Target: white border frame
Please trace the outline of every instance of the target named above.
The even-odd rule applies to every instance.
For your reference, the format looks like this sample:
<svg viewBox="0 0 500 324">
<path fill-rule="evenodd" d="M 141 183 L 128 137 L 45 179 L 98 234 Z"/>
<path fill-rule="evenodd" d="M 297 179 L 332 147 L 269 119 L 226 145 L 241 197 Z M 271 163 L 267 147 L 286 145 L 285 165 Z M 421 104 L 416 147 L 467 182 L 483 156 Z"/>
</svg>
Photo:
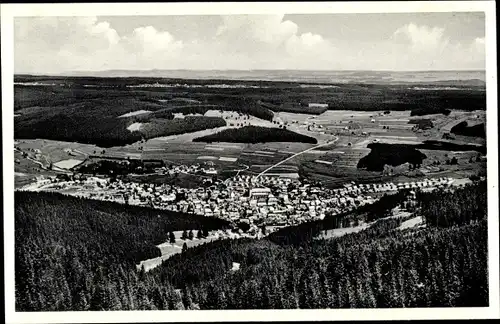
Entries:
<svg viewBox="0 0 500 324">
<path fill-rule="evenodd" d="M 122 3 L 78 4 L 1 4 L 1 13 L 2 97 L 3 150 L 4 230 L 5 306 L 6 323 L 65 323 L 98 322 L 102 323 L 123 322 L 163 322 L 182 321 L 186 322 L 225 321 L 282 321 L 339 320 L 390 320 L 429 319 L 475 319 L 500 318 L 499 282 L 498 197 L 497 79 L 496 52 L 496 10 L 494 1 L 420 1 L 416 2 L 356 2 L 261 3 L 144 3 L 140 4 Z M 13 18 L 23 16 L 89 16 L 166 15 L 266 14 L 277 13 L 297 14 L 326 13 L 381 13 L 449 12 L 485 11 L 486 36 L 487 125 L 488 217 L 489 270 L 489 307 L 475 308 L 366 309 L 315 310 L 261 310 L 195 311 L 132 311 L 96 312 L 15 312 L 14 301 L 14 216 L 14 184 L 13 177 L 14 163 L 13 150 Z"/>
</svg>

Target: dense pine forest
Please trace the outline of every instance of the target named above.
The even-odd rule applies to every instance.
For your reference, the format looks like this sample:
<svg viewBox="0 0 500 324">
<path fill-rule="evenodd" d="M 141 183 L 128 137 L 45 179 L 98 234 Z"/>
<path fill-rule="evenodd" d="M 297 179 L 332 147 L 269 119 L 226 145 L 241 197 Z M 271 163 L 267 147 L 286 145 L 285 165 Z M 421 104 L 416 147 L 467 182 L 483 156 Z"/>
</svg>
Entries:
<svg viewBox="0 0 500 324">
<path fill-rule="evenodd" d="M 406 163 L 408 163 L 412 166 L 422 165 L 423 160 L 428 157 L 413 146 L 405 144 L 370 143 L 367 147 L 371 149 L 370 153 L 359 160 L 357 167 L 360 168 L 365 168 L 370 171 L 383 171 L 385 165 L 396 166 Z"/>
<path fill-rule="evenodd" d="M 467 121 L 464 121 L 452 127 L 450 131 L 452 133 L 458 135 L 477 137 L 486 138 L 486 127 L 484 123 L 482 123 L 471 126 L 468 125 Z"/>
<path fill-rule="evenodd" d="M 229 223 L 220 219 L 133 206 L 121 205 L 116 203 L 76 198 L 53 193 L 40 193 L 16 192 L 15 197 L 16 305 L 19 310 L 32 310 L 110 309 L 134 309 L 139 306 L 141 296 L 138 290 L 136 265 L 142 260 L 160 256 L 160 250 L 154 245 L 167 241 L 169 232 L 193 228 L 211 230 L 228 227 Z"/>
<path fill-rule="evenodd" d="M 253 143 L 278 142 L 296 142 L 317 144 L 317 140 L 316 138 L 301 134 L 288 130 L 285 128 L 272 128 L 257 126 L 245 126 L 243 127 L 223 130 L 217 133 L 204 136 L 193 139 L 193 142 L 209 142 L 207 143 L 217 142 Z"/>
<path fill-rule="evenodd" d="M 419 166 L 427 156 L 420 151 L 420 149 L 425 150 L 463 151 L 475 151 L 486 155 L 486 145 L 460 144 L 445 141 L 431 140 L 426 140 L 419 144 L 400 144 L 378 143 L 371 143 L 366 146 L 371 149 L 369 154 L 360 159 L 357 165 L 357 168 L 373 171 L 382 171 L 385 165 L 398 166 L 405 163 L 409 163 L 412 166 Z"/>
<path fill-rule="evenodd" d="M 203 227 L 210 229 L 220 228 L 228 225 L 221 221 L 110 203 L 96 202 L 53 194 L 16 193 L 16 307 L 18 311 L 82 310 L 217 309 L 417 307 L 488 306 L 486 187 L 485 181 L 452 191 L 418 192 L 413 199 L 406 193 L 386 197 L 379 203 L 342 216 L 350 221 L 361 218 L 373 225 L 364 231 L 330 239 L 317 239 L 317 231 L 339 227 L 332 214 L 319 225 L 286 228 L 263 239 L 221 240 L 191 248 L 166 260 L 161 266 L 146 273 L 136 269 L 137 260 L 156 255 L 154 244 L 166 240 L 167 231 Z M 385 217 L 394 206 L 405 208 L 426 220 L 423 227 L 403 229 L 398 228 L 408 217 Z M 241 264 L 239 270 L 231 271 L 233 261 Z M 299 234 L 310 231 L 310 235 Z"/>
</svg>

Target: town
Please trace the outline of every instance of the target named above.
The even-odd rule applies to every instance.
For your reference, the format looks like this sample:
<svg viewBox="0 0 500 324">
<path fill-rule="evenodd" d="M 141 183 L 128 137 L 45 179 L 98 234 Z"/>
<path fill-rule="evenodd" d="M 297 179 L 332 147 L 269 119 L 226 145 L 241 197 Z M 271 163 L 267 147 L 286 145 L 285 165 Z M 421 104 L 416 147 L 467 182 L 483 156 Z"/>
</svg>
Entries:
<svg viewBox="0 0 500 324">
<path fill-rule="evenodd" d="M 394 182 L 366 184 L 346 183 L 342 187 L 333 189 L 325 188 L 317 183 L 310 183 L 305 180 L 274 176 L 264 176 L 238 175 L 223 181 L 207 179 L 202 187 L 188 189 L 166 184 L 139 183 L 108 177 L 88 176 L 76 173 L 72 175 L 65 174 L 47 177 L 40 177 L 37 182 L 20 189 L 34 191 L 55 191 L 75 196 L 154 208 L 221 218 L 229 221 L 239 227 L 245 227 L 247 233 L 257 233 L 262 226 L 277 227 L 289 226 L 346 212 L 363 205 L 372 203 L 385 194 L 395 193 L 399 190 L 429 190 L 446 187 L 455 184 L 459 185 L 469 179 L 435 178 L 403 183 L 392 183 Z M 187 166 L 177 167 L 183 171 L 192 169 Z"/>
</svg>

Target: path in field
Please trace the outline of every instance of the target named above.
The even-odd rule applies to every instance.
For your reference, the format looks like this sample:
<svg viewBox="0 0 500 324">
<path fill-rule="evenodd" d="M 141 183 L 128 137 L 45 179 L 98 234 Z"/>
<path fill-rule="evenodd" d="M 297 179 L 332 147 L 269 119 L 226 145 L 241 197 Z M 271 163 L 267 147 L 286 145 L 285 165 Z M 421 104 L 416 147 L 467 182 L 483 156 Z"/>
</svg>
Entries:
<svg viewBox="0 0 500 324">
<path fill-rule="evenodd" d="M 294 154 L 294 155 L 291 156 L 275 164 L 258 174 L 256 178 L 260 177 L 262 175 L 275 167 L 280 165 L 298 156 L 303 154 L 314 150 L 321 147 L 330 145 L 336 142 L 339 138 L 337 137 L 332 141 L 330 141 L 326 143 L 318 145 L 313 147 Z"/>
<path fill-rule="evenodd" d="M 235 176 L 237 176 L 243 171 L 247 171 L 250 167 L 247 165 L 240 165 L 244 168 L 239 169 L 229 170 L 227 171 L 236 172 L 237 172 Z M 224 181 L 226 182 L 231 178 L 229 178 Z"/>
<path fill-rule="evenodd" d="M 41 169 L 46 170 L 48 169 L 41 163 L 41 162 L 30 157 L 26 157 L 26 159 L 31 161 L 39 165 Z"/>
</svg>

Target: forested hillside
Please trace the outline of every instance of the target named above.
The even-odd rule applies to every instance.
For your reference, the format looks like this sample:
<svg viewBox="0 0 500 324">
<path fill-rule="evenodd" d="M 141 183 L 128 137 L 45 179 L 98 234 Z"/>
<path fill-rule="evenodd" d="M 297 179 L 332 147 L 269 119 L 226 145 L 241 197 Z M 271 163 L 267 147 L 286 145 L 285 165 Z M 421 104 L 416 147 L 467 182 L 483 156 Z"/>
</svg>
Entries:
<svg viewBox="0 0 500 324">
<path fill-rule="evenodd" d="M 484 123 L 482 123 L 471 126 L 468 125 L 467 121 L 464 121 L 452 127 L 450 132 L 454 134 L 466 136 L 477 137 L 486 138 L 486 128 Z"/>
<path fill-rule="evenodd" d="M 364 205 L 356 209 L 356 212 L 346 212 L 336 215 L 326 215 L 325 219 L 312 221 L 293 226 L 288 226 L 268 235 L 269 240 L 279 244 L 296 245 L 306 244 L 315 238 L 323 231 L 333 229 L 348 227 L 352 226 L 360 222 L 372 222 L 388 216 L 391 210 L 397 206 L 402 205 L 406 200 L 408 195 L 408 191 L 401 191 L 395 194 L 384 195 L 380 199 L 373 203 Z M 386 220 L 380 223 L 384 225 L 381 229 L 385 229 L 384 234 L 388 226 L 392 228 L 399 226 L 400 222 Z"/>
<path fill-rule="evenodd" d="M 14 103 L 17 116 L 14 121 L 15 138 L 28 139 L 37 138 L 93 144 L 103 147 L 121 146 L 134 143 L 141 139 L 180 134 L 224 126 L 227 124 L 221 117 L 190 116 L 185 119 L 172 119 L 174 113 L 192 114 L 194 113 L 203 114 L 212 109 L 237 112 L 250 115 L 271 121 L 274 115 L 272 111 L 257 104 L 255 100 L 239 96 L 212 94 L 202 95 L 198 104 L 181 105 L 170 102 L 176 98 L 176 94 L 168 91 L 154 88 L 139 91 L 126 86 L 126 81 L 115 80 L 116 85 L 104 85 L 93 87 L 87 87 L 88 84 L 80 84 L 77 78 L 74 84 L 63 82 L 63 86 L 30 86 L 16 85 Z M 141 110 L 149 113 L 124 118 L 123 115 Z M 143 124 L 138 131 L 130 131 L 129 127 L 135 123 Z M 202 94 L 192 93 L 188 97 L 194 99 Z M 82 82 L 91 82 L 91 80 L 80 80 Z"/>
<path fill-rule="evenodd" d="M 189 300 L 197 304 L 203 309 L 294 308 L 351 308 L 384 307 L 484 306 L 488 304 L 486 237 L 486 221 L 449 229 L 431 229 L 414 233 L 396 231 L 388 232 L 378 228 L 332 240 L 313 241 L 299 247 L 287 246 L 271 246 L 267 243 L 246 243 L 219 242 L 211 246 L 202 247 L 177 258 L 168 260 L 160 269 L 156 269 L 150 274 L 161 280 L 168 279 L 189 294 Z M 241 262 L 241 270 L 234 272 L 229 271 L 230 261 Z"/>
<path fill-rule="evenodd" d="M 285 129 L 279 128 L 272 128 L 256 126 L 243 126 L 245 127 L 224 130 L 217 133 L 204 136 L 193 139 L 193 142 L 225 142 L 248 143 L 280 142 L 299 142 L 315 144 L 317 143 L 317 139 Z"/>
<path fill-rule="evenodd" d="M 16 297 L 18 310 L 56 310 L 89 308 L 98 310 L 106 302 L 101 294 L 110 294 L 117 297 L 135 300 L 137 294 L 126 293 L 127 289 L 136 289 L 136 283 L 127 282 L 137 277 L 135 264 L 142 260 L 160 256 L 160 250 L 154 245 L 167 241 L 169 232 L 184 229 L 203 228 L 210 230 L 227 227 L 228 223 L 220 219 L 151 209 L 142 207 L 122 205 L 115 203 L 69 197 L 60 194 L 17 192 L 15 198 Z"/>
<path fill-rule="evenodd" d="M 160 104 L 145 103 L 137 99 L 104 99 L 102 100 L 90 100 L 83 103 L 66 106 L 26 108 L 22 110 L 21 115 L 15 118 L 15 137 L 21 139 L 39 138 L 93 144 L 103 147 L 121 146 L 139 141 L 144 138 L 148 139 L 156 137 L 174 135 L 225 126 L 226 122 L 220 117 L 190 116 L 183 119 L 172 119 L 173 115 L 169 112 L 165 114 L 147 114 L 143 116 L 119 117 L 123 114 L 129 113 L 131 108 L 143 108 L 151 111 L 161 109 Z M 138 130 L 132 132 L 129 128 L 133 124 L 140 125 Z"/>
<path fill-rule="evenodd" d="M 380 219 L 367 230 L 335 239 L 325 240 L 313 240 L 313 236 L 304 235 L 292 245 L 282 239 L 273 244 L 267 240 L 259 242 L 220 242 L 190 250 L 185 254 L 169 260 L 150 274 L 162 280 L 167 280 L 187 293 L 190 301 L 200 305 L 201 309 L 290 308 L 331 308 L 484 306 L 488 305 L 487 264 L 487 237 L 486 210 L 479 207 L 486 198 L 485 183 L 459 190 L 455 193 L 437 192 L 425 197 L 420 212 L 425 213 L 428 229 L 402 231 L 397 229 L 404 219 Z M 470 197 L 462 203 L 470 206 L 463 211 L 464 215 L 476 211 L 475 217 L 464 217 L 456 206 L 446 203 L 439 209 L 443 213 L 453 213 L 457 220 L 452 227 L 434 227 L 437 216 L 429 208 L 441 206 L 442 196 L 447 201 L 453 201 L 451 195 Z M 396 195 L 375 207 L 381 217 L 396 203 L 404 200 L 405 195 Z M 231 262 L 241 262 L 241 271 L 229 272 Z M 298 232 L 286 227 L 279 236 L 294 235 Z M 311 227 L 298 225 L 302 232 L 311 231 Z M 371 219 L 377 219 L 372 215 L 365 215 Z M 201 266 L 208 263 L 208 267 Z"/>
<path fill-rule="evenodd" d="M 440 227 L 458 226 L 486 218 L 487 210 L 487 192 L 486 183 L 483 182 L 478 185 L 468 187 L 467 190 L 459 190 L 452 192 L 418 192 L 417 197 L 418 207 L 422 215 L 425 217 L 427 224 Z"/>
<path fill-rule="evenodd" d="M 133 261 L 144 247 L 145 254 L 156 240 L 162 239 L 165 227 L 179 229 L 202 220 L 163 221 L 162 213 L 142 208 L 129 212 L 111 212 L 116 204 L 97 203 L 47 194 L 34 194 L 16 193 L 16 305 L 18 310 L 181 309 L 321 308 L 488 306 L 486 184 L 482 182 L 451 192 L 418 193 L 411 210 L 424 218 L 426 228 L 399 230 L 403 218 L 383 218 L 392 207 L 406 201 L 407 194 L 388 196 L 370 212 L 368 206 L 343 217 L 350 220 L 361 217 L 375 222 L 368 230 L 332 239 L 317 239 L 316 234 L 302 235 L 296 240 L 282 238 L 312 228 L 307 226 L 285 229 L 277 235 L 261 240 L 222 240 L 195 247 L 172 257 L 148 273 L 138 272 Z M 321 229 L 335 228 L 335 222 L 328 220 Z M 232 262 L 240 262 L 240 270 L 231 271 Z M 210 221 L 210 225 L 216 227 L 224 224 Z"/>
</svg>

